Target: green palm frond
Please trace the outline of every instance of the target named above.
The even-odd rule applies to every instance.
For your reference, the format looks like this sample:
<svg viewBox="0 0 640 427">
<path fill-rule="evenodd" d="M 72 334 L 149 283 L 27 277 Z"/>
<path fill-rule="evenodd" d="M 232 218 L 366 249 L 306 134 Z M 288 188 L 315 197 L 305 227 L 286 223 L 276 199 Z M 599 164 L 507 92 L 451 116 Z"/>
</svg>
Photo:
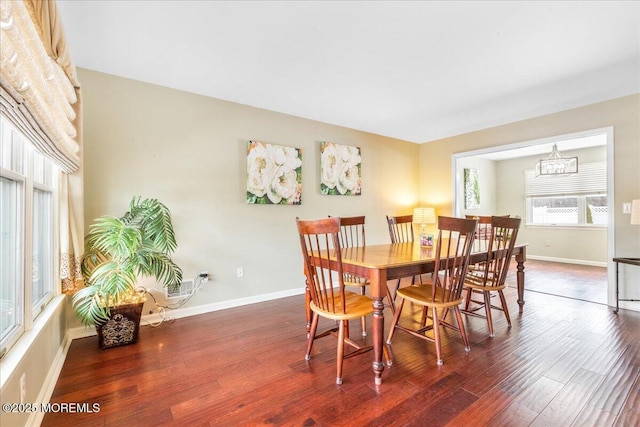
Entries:
<svg viewBox="0 0 640 427">
<path fill-rule="evenodd" d="M 104 216 L 96 219 L 92 225 L 85 239 L 85 252 L 81 264 L 81 270 L 87 286 L 73 296 L 73 306 L 80 320 L 86 324 L 98 324 L 104 321 L 109 312 L 109 305 L 116 304 L 135 289 L 137 279 L 141 276 L 155 277 L 161 284 L 174 287 L 182 282 L 182 269 L 171 260 L 170 255 L 177 247 L 170 210 L 156 199 L 145 199 L 137 196 L 131 200 L 128 211 L 121 217 Z"/>
<path fill-rule="evenodd" d="M 72 305 L 78 317 L 86 326 L 100 324 L 106 322 L 109 317 L 109 311 L 108 307 L 105 307 L 100 298 L 97 288 L 90 286 L 82 289 L 75 293 L 72 299 Z"/>
<path fill-rule="evenodd" d="M 142 244 L 143 234 L 144 230 L 125 224 L 121 219 L 110 217 L 102 217 L 95 220 L 85 240 L 89 250 L 97 250 L 114 258 L 125 258 L 136 252 Z"/>
<path fill-rule="evenodd" d="M 83 277 L 87 280 L 91 276 L 91 272 L 100 264 L 105 261 L 110 259 L 100 251 L 94 248 L 90 248 L 85 245 L 85 252 L 83 257 L 81 261 L 81 270 Z"/>
<path fill-rule="evenodd" d="M 112 261 L 107 261 L 97 266 L 90 276 L 89 281 L 93 286 L 97 287 L 99 292 L 103 295 L 109 295 L 120 296 L 124 294 L 135 287 L 137 277 L 134 270 L 123 265 Z"/>
<path fill-rule="evenodd" d="M 136 263 L 138 270 L 138 274 L 142 276 L 148 276 L 155 277 L 158 281 L 164 285 L 172 285 L 179 284 L 182 280 L 182 271 L 171 259 L 168 255 L 158 252 L 154 252 L 140 251 L 137 255 Z"/>
<path fill-rule="evenodd" d="M 123 220 L 126 223 L 136 225 L 145 230 L 144 236 L 148 246 L 155 248 L 161 252 L 170 253 L 174 252 L 177 247 L 175 235 L 172 224 L 171 214 L 168 208 L 156 199 L 147 199 L 141 200 L 138 196 L 131 201 L 130 210 L 124 215 Z"/>
</svg>

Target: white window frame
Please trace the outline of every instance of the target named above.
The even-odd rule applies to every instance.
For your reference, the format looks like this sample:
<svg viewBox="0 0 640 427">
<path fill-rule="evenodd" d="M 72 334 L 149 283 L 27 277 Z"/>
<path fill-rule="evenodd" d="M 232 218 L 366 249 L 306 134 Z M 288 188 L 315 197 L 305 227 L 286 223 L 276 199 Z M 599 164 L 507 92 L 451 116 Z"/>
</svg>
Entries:
<svg viewBox="0 0 640 427">
<path fill-rule="evenodd" d="M 18 237 L 15 258 L 19 264 L 15 266 L 16 278 L 16 282 L 12 284 L 2 283 L 0 286 L 13 287 L 15 309 L 15 322 L 12 327 L 0 335 L 0 349 L 6 350 L 14 345 L 25 331 L 24 294 L 24 253 L 25 249 L 24 238 Z M 0 168 L 0 174 L 3 178 L 16 183 L 18 188 L 16 205 L 18 212 L 16 220 L 16 234 L 19 236 L 24 236 L 25 196 L 25 186 L 24 177 L 7 170 Z"/>
<path fill-rule="evenodd" d="M 20 311 L 21 317 L 9 332 L 0 338 L 0 356 L 4 357 L 26 332 L 33 328 L 34 320 L 43 313 L 48 304 L 60 293 L 59 267 L 56 242 L 58 237 L 58 191 L 59 169 L 49 160 L 38 154 L 28 138 L 1 115 L 0 130 L 2 134 L 2 161 L 0 165 L 0 177 L 17 182 L 21 188 L 18 202 L 19 242 L 17 250 L 18 272 L 16 287 L 16 311 Z M 45 250 L 51 251 L 47 275 L 50 281 L 45 285 L 46 293 L 36 302 L 32 302 L 33 288 L 33 207 L 34 189 L 50 193 L 50 214 L 47 219 L 49 231 L 49 241 Z M 21 149 L 19 153 L 7 148 L 7 141 L 13 142 L 16 138 L 20 140 Z M 34 181 L 35 164 L 47 172 L 39 182 Z M 6 158 L 10 155 L 11 159 Z"/>
<path fill-rule="evenodd" d="M 586 200 L 590 197 L 607 197 L 607 194 L 595 194 L 583 195 L 577 194 L 573 195 L 569 195 L 555 196 L 554 195 L 548 196 L 526 197 L 526 215 L 527 221 L 526 226 L 535 227 L 581 227 L 606 228 L 608 224 L 587 223 L 587 210 L 588 208 Z M 577 198 L 577 223 L 555 223 L 533 222 L 534 216 L 533 214 L 532 199 L 539 199 L 542 198 Z"/>
<path fill-rule="evenodd" d="M 54 285 L 55 281 L 54 277 L 55 269 L 54 244 L 55 229 L 53 220 L 54 216 L 55 196 L 55 189 L 45 185 L 34 183 L 32 195 L 32 201 L 36 194 L 37 190 L 49 196 L 47 217 L 42 220 L 46 222 L 46 230 L 49 234 L 48 239 L 43 249 L 47 254 L 47 269 L 44 273 L 47 280 L 44 284 L 44 293 L 41 297 L 34 301 L 33 289 L 34 285 L 32 278 L 33 274 L 29 275 L 32 292 L 30 300 L 32 309 L 31 315 L 35 320 L 54 296 Z M 34 207 L 32 210 L 32 225 L 35 218 L 35 203 L 31 203 Z M 35 244 L 32 244 L 32 252 L 34 248 Z M 35 232 L 32 228 L 32 234 Z M 32 265 L 31 271 L 34 270 Z"/>
<path fill-rule="evenodd" d="M 556 177 L 536 177 L 534 169 L 525 171 L 525 180 L 526 226 L 531 227 L 598 228 L 607 228 L 607 223 L 603 224 L 587 223 L 587 197 L 609 197 L 607 193 L 607 169 L 606 162 L 593 162 L 580 165 L 580 173 L 567 177 L 562 176 Z M 577 198 L 577 223 L 566 223 L 534 222 L 532 199 L 552 199 Z M 613 213 L 607 212 L 608 217 Z"/>
</svg>

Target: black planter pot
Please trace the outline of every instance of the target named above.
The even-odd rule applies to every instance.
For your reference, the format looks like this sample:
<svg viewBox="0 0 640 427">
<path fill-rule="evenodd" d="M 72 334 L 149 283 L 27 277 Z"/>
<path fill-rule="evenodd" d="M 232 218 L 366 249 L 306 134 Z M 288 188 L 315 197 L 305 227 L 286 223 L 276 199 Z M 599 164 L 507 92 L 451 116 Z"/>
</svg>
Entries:
<svg viewBox="0 0 640 427">
<path fill-rule="evenodd" d="M 138 339 L 141 316 L 144 303 L 128 304 L 110 308 L 110 318 L 106 323 L 96 326 L 98 337 L 99 345 L 101 349 L 106 349 L 114 347 L 136 343 Z"/>
</svg>

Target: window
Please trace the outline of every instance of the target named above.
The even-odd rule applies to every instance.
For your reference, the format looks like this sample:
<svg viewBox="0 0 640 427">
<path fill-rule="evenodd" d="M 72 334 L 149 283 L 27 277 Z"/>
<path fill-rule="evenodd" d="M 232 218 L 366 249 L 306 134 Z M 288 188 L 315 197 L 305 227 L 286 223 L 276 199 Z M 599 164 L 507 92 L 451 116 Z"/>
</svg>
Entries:
<svg viewBox="0 0 640 427">
<path fill-rule="evenodd" d="M 535 178 L 535 171 L 525 171 L 525 191 L 527 215 L 527 225 L 587 226 L 606 227 L 608 222 L 606 165 L 605 161 L 580 165 L 579 173 L 571 176 L 541 177 Z"/>
<path fill-rule="evenodd" d="M 0 260 L 0 348 L 8 348 L 16 342 L 25 330 L 53 297 L 55 280 L 54 237 L 54 206 L 57 169 L 51 162 L 34 150 L 29 141 L 2 117 L 0 124 L 0 247 L 2 254 Z"/>
<path fill-rule="evenodd" d="M 52 192 L 34 188 L 33 199 L 32 264 L 32 292 L 31 299 L 34 318 L 52 297 L 53 285 L 53 259 L 52 254 L 53 250 L 52 231 Z"/>
<path fill-rule="evenodd" d="M 22 331 L 23 321 L 21 292 L 22 274 L 22 253 L 21 240 L 22 232 L 21 219 L 23 215 L 21 196 L 23 192 L 21 181 L 0 177 L 0 200 L 2 206 L 0 226 L 1 240 L 0 246 L 2 254 L 0 258 L 0 347 L 5 347 L 5 342 L 13 341 Z"/>
</svg>

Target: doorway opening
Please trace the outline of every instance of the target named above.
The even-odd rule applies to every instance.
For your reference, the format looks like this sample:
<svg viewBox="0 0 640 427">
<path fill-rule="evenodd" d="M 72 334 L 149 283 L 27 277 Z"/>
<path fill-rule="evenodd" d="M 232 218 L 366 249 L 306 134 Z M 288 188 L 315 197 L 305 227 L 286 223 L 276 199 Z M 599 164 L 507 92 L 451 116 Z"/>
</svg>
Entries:
<svg viewBox="0 0 640 427">
<path fill-rule="evenodd" d="M 615 297 L 615 269 L 612 263 L 614 243 L 614 234 L 613 127 L 607 127 L 536 140 L 507 144 L 484 149 L 454 154 L 452 161 L 454 202 L 453 211 L 456 216 L 473 215 L 518 215 L 524 218 L 518 240 L 528 244 L 527 257 L 531 261 L 528 266 L 547 270 L 549 279 L 555 267 L 562 267 L 564 274 L 574 273 L 576 277 L 584 276 L 589 268 L 595 269 L 594 277 L 604 278 L 603 287 L 596 292 L 586 292 L 586 286 L 571 293 L 571 287 L 580 286 L 580 280 L 565 280 L 566 286 L 548 286 L 540 292 L 614 305 Z M 578 157 L 579 167 L 584 173 L 594 164 L 600 162 L 606 170 L 593 181 L 606 180 L 606 187 L 602 182 L 605 194 L 582 194 L 575 197 L 574 215 L 580 210 L 579 203 L 587 214 L 580 214 L 581 222 L 556 223 L 552 221 L 540 225 L 539 216 L 534 219 L 534 209 L 539 208 L 539 196 L 533 204 L 531 193 L 525 194 L 526 177 L 531 178 L 531 174 L 538 160 L 546 158 L 555 144 L 562 155 Z M 476 188 L 479 203 L 465 204 L 465 170 L 473 169 L 477 177 Z M 607 200 L 596 209 L 591 206 L 586 207 L 594 195 Z M 548 187 L 558 187 L 556 177 L 540 177 Z M 598 224 L 593 223 L 591 212 L 598 211 Z M 531 288 L 524 289 L 537 290 L 532 275 Z M 600 215 L 607 211 L 606 220 Z"/>
</svg>

